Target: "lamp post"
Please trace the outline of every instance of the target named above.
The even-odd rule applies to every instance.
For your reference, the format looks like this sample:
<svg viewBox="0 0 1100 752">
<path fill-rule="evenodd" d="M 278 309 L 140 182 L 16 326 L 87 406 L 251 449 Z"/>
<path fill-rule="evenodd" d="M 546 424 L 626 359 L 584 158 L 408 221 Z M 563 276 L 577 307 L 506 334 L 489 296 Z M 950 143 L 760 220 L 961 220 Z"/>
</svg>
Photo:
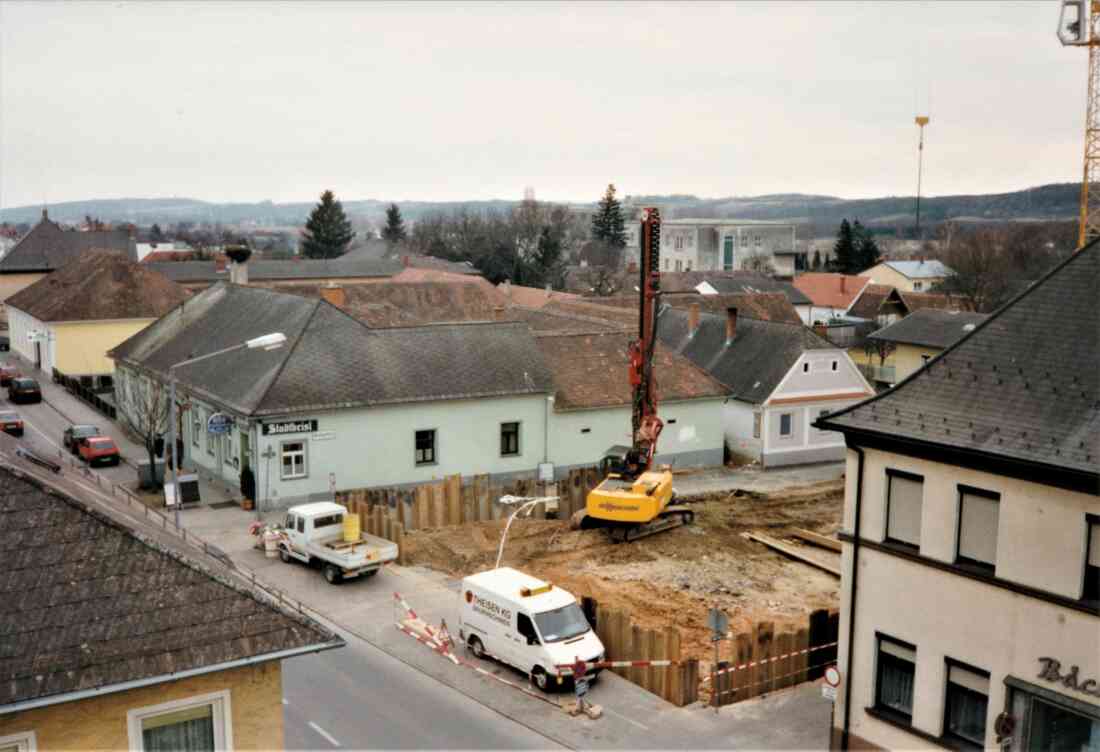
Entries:
<svg viewBox="0 0 1100 752">
<path fill-rule="evenodd" d="M 281 348 L 286 341 L 286 336 L 282 333 L 273 333 L 246 340 L 245 342 L 173 364 L 168 369 L 170 386 L 169 403 L 169 445 L 171 449 L 171 460 L 169 468 L 175 508 L 174 514 L 176 530 L 180 530 L 180 496 L 177 484 L 177 468 L 179 460 L 176 444 L 176 368 L 188 365 L 239 350 L 250 349 L 275 350 Z M 153 470 L 155 477 L 155 466 Z"/>
<path fill-rule="evenodd" d="M 532 509 L 538 503 L 558 500 L 559 496 L 535 497 L 519 497 L 507 495 L 501 497 L 499 501 L 504 504 L 512 504 L 521 503 L 519 507 L 510 515 L 502 535 L 495 566 L 494 568 L 499 568 L 502 558 L 507 535 L 513 520 L 524 511 Z"/>
</svg>

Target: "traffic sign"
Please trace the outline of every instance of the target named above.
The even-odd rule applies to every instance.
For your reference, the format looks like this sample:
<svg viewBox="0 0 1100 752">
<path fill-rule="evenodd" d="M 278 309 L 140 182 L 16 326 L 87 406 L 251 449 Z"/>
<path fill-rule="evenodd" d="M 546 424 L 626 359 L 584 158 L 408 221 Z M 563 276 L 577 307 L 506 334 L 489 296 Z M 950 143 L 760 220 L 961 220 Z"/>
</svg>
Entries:
<svg viewBox="0 0 1100 752">
<path fill-rule="evenodd" d="M 722 611 L 716 608 L 711 608 L 708 614 L 707 626 L 716 634 L 715 639 L 719 639 L 719 635 L 723 635 L 727 632 L 729 624 L 728 616 Z"/>
<path fill-rule="evenodd" d="M 839 670 L 834 666 L 828 666 L 824 672 L 824 679 L 827 684 L 835 688 L 835 687 L 839 686 L 841 676 Z"/>
<path fill-rule="evenodd" d="M 211 434 L 226 434 L 230 432 L 233 425 L 233 421 L 231 417 L 223 413 L 218 412 L 210 415 L 207 424 L 207 432 Z"/>
</svg>

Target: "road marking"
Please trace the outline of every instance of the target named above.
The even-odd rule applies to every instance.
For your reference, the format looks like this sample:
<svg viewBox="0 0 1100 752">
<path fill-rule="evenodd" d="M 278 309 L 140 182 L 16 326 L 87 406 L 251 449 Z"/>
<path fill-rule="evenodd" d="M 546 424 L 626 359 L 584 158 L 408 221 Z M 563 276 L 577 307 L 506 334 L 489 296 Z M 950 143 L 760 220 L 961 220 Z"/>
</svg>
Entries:
<svg viewBox="0 0 1100 752">
<path fill-rule="evenodd" d="M 323 729 L 315 723 L 309 720 L 308 724 L 311 728 L 324 738 L 331 744 L 336 747 L 341 747 L 340 743 Z"/>
<path fill-rule="evenodd" d="M 643 730 L 650 731 L 649 727 L 626 716 L 606 706 L 603 706 L 604 712 L 614 715 Z"/>
</svg>

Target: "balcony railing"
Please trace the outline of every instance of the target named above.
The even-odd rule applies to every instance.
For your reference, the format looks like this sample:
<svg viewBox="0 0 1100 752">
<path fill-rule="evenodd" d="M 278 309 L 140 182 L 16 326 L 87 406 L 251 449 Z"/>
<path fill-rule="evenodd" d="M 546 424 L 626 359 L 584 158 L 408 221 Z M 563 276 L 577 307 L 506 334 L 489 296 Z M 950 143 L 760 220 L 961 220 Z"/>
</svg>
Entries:
<svg viewBox="0 0 1100 752">
<path fill-rule="evenodd" d="M 859 367 L 864 376 L 871 381 L 888 384 L 892 384 L 896 383 L 896 366 L 882 366 L 876 365 L 860 364 Z"/>
</svg>

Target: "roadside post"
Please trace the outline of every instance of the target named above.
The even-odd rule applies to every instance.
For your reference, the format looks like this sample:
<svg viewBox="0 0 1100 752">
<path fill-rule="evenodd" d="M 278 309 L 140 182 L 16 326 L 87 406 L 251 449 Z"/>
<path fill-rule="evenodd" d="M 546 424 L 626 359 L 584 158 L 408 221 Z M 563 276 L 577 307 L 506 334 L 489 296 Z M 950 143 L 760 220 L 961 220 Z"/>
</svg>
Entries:
<svg viewBox="0 0 1100 752">
<path fill-rule="evenodd" d="M 835 665 L 827 667 L 824 671 L 824 683 L 822 686 L 822 694 L 830 703 L 830 736 L 831 736 L 835 721 L 835 706 L 837 693 L 841 678 L 841 674 Z"/>
<path fill-rule="evenodd" d="M 713 630 L 712 641 L 714 648 L 714 659 L 712 669 L 711 684 L 714 708 L 717 715 L 720 702 L 718 683 L 719 651 L 719 644 L 728 630 L 729 625 L 728 616 L 716 606 L 708 612 L 708 626 Z"/>
</svg>

